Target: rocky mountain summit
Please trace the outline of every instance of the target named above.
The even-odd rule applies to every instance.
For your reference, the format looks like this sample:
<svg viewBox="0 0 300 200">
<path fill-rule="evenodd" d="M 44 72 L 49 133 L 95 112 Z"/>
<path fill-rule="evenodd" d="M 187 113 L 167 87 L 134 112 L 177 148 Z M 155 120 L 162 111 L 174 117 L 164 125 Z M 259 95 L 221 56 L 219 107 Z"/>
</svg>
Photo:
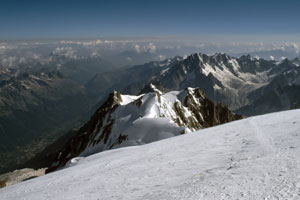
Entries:
<svg viewBox="0 0 300 200">
<path fill-rule="evenodd" d="M 126 146 L 139 145 L 148 143 L 197 130 L 221 124 L 242 118 L 242 116 L 232 113 L 227 106 L 222 106 L 221 103 L 217 104 L 210 100 L 200 88 L 189 88 L 179 91 L 172 91 L 167 93 L 163 93 L 151 85 L 153 91 L 148 93 L 137 96 L 123 95 L 115 91 L 110 94 L 106 102 L 100 107 L 86 124 L 80 128 L 75 136 L 69 140 L 63 148 L 58 151 L 54 163 L 48 172 L 67 165 L 71 165 L 80 157 L 84 157 L 102 151 Z"/>
</svg>

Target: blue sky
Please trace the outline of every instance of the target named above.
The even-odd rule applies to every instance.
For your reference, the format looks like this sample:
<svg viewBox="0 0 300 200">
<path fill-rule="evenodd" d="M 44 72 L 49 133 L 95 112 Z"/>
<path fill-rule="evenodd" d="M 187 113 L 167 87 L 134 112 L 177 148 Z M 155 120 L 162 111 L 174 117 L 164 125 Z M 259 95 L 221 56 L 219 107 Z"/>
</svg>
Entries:
<svg viewBox="0 0 300 200">
<path fill-rule="evenodd" d="M 100 0 L 96 1 L 90 0 L 25 0 L 8 0 L 0 0 L 0 39 L 51 38 L 56 38 L 69 37 L 76 38 L 99 37 L 116 37 L 125 36 L 129 37 L 142 36 L 184 36 L 205 34 L 230 35 L 275 35 L 300 34 L 300 28 L 299 24 L 300 14 L 299 10 L 300 6 L 300 1 L 292 0 L 259 0 L 246 1 L 244 0 L 235 1 L 231 0 L 188 0 L 182 1 L 158 0 L 141 0 L 137 1 L 131 0 Z"/>
</svg>

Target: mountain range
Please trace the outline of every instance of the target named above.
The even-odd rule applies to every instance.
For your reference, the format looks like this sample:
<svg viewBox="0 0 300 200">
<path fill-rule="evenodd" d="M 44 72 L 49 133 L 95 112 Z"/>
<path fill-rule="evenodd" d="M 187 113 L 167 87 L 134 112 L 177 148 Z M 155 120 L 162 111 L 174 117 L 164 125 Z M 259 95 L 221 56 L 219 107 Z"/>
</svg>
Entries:
<svg viewBox="0 0 300 200">
<path fill-rule="evenodd" d="M 300 82 L 299 73 L 299 59 L 277 61 L 260 59 L 245 55 L 238 58 L 232 57 L 223 53 L 217 53 L 213 55 L 195 53 L 185 57 L 176 57 L 160 61 L 155 61 L 140 65 L 115 69 L 107 72 L 97 71 L 97 63 L 102 61 L 93 59 L 93 67 L 85 69 L 83 65 L 88 65 L 89 61 L 83 61 L 79 64 L 65 61 L 63 66 L 57 67 L 54 63 L 46 67 L 40 67 L 34 71 L 30 68 L 21 72 L 15 69 L 2 69 L 0 75 L 3 79 L 0 84 L 1 100 L 1 138 L 2 158 L 7 160 L 20 160 L 21 163 L 27 160 L 73 128 L 78 128 L 87 121 L 88 117 L 105 103 L 108 94 L 113 90 L 117 90 L 124 94 L 136 96 L 153 92 L 152 84 L 164 94 L 173 91 L 184 91 L 189 87 L 201 89 L 208 99 L 216 103 L 220 102 L 236 113 L 246 116 L 261 114 L 299 107 L 300 98 L 299 87 Z M 2 172 L 7 171 L 7 166 L 16 166 L 3 161 Z M 72 131 L 63 138 L 67 140 L 77 134 Z M 26 144 L 30 148 L 18 147 L 19 143 Z M 63 142 L 59 142 L 55 150 L 62 148 Z M 16 143 L 10 144 L 4 141 L 15 141 L 11 138 L 17 138 Z M 84 79 L 79 79 L 81 73 L 85 74 Z M 27 149 L 25 154 L 17 149 Z M 48 129 L 54 126 L 58 130 Z M 67 59 L 53 56 L 56 59 Z M 11 148 L 17 151 L 13 154 L 8 153 L 15 151 Z M 14 134 L 6 134 L 11 132 Z M 19 159 L 11 159 L 15 157 Z"/>
<path fill-rule="evenodd" d="M 195 53 L 185 58 L 177 57 L 173 59 L 168 59 L 162 62 L 151 62 L 144 65 L 132 67 L 128 69 L 122 69 L 97 75 L 85 85 L 95 91 L 105 91 L 107 92 L 116 89 L 128 94 L 139 94 L 147 91 L 147 87 L 151 82 L 159 89 L 164 92 L 175 90 L 181 90 L 190 87 L 200 87 L 212 101 L 221 102 L 228 105 L 232 109 L 244 115 L 249 115 L 261 114 L 261 112 L 247 110 L 248 106 L 255 107 L 256 101 L 271 92 L 276 93 L 280 87 L 289 87 L 295 89 L 300 83 L 299 69 L 300 70 L 298 59 L 291 60 L 285 59 L 281 61 L 268 60 L 253 58 L 247 55 L 236 58 L 227 55 L 223 53 L 218 53 L 210 56 L 205 54 Z M 268 101 L 263 101 L 261 106 L 271 107 L 263 111 L 264 114 L 273 111 L 278 111 L 291 108 L 294 104 L 300 100 L 296 93 L 292 98 L 288 97 L 288 101 L 273 105 Z M 109 89 L 106 91 L 104 86 Z"/>
</svg>

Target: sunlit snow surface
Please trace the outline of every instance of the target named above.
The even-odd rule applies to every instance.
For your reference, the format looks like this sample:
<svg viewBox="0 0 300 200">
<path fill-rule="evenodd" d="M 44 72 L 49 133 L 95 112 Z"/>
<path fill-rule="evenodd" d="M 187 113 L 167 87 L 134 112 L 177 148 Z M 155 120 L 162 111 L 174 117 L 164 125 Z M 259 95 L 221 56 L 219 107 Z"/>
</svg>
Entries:
<svg viewBox="0 0 300 200">
<path fill-rule="evenodd" d="M 156 91 L 138 96 L 122 95 L 120 104 L 113 112 L 106 115 L 102 127 L 104 127 L 114 121 L 109 137 L 109 141 L 117 141 L 120 135 L 127 136 L 127 139 L 118 144 L 114 145 L 113 148 L 129 146 L 141 145 L 179 135 L 183 133 L 191 132 L 194 129 L 188 127 L 180 126 L 173 119 L 179 119 L 177 114 L 174 109 L 174 103 L 176 102 L 180 105 L 185 117 L 190 117 L 195 119 L 188 107 L 184 107 L 184 100 L 188 94 L 185 90 L 179 91 L 172 91 L 164 94 L 151 84 L 152 89 Z M 105 143 L 103 140 L 95 145 L 92 139 L 89 144 L 80 154 L 79 157 L 84 157 L 106 150 L 111 149 L 111 142 Z M 192 88 L 188 88 L 189 93 L 197 105 L 202 106 L 201 102 L 193 96 L 194 92 Z M 104 130 L 101 129 L 96 134 L 98 135 L 94 138 L 100 138 Z M 141 99 L 142 105 L 138 106 L 135 100 L 139 99 Z M 183 124 L 185 122 L 179 121 Z M 158 93 L 160 94 L 158 98 Z"/>
<path fill-rule="evenodd" d="M 53 173 L 4 188 L 0 190 L 0 199 L 26 199 L 30 200 L 53 199 L 154 199 L 236 199 L 300 199 L 300 109 L 254 117 L 183 135 L 140 146 L 122 148 L 104 152 L 80 159 L 70 167 Z"/>
</svg>

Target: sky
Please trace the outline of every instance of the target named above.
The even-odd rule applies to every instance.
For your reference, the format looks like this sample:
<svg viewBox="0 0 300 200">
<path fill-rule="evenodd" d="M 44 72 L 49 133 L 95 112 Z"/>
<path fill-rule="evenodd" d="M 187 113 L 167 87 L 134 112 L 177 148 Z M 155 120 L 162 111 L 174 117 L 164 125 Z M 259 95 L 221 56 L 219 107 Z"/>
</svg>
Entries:
<svg viewBox="0 0 300 200">
<path fill-rule="evenodd" d="M 0 39 L 69 38 L 112 37 L 163 36 L 173 36 L 218 35 L 300 35 L 300 28 L 299 24 L 300 14 L 299 10 L 300 6 L 300 0 L 250 0 L 204 0 L 183 0 L 179 1 L 175 0 L 141 0 L 137 1 L 133 0 L 45 0 L 0 0 Z"/>
</svg>

